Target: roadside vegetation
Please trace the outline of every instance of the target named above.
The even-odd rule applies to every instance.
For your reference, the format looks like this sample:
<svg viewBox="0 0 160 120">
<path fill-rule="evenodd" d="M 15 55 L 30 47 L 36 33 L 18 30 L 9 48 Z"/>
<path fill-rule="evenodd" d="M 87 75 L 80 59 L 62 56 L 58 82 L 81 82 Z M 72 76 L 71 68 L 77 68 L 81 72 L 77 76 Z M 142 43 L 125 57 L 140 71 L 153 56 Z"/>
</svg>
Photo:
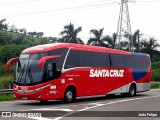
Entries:
<svg viewBox="0 0 160 120">
<path fill-rule="evenodd" d="M 160 88 L 160 84 L 156 83 L 152 83 L 151 85 L 151 89 L 156 89 Z"/>
<path fill-rule="evenodd" d="M 70 23 L 69 24 L 64 26 L 64 29 L 60 32 L 59 32 L 61 37 L 60 38 L 52 37 L 46 37 L 43 32 L 38 32 L 34 31 L 32 32 L 28 32 L 26 28 L 22 28 L 18 29 L 15 25 L 10 25 L 6 23 L 6 19 L 2 19 L 1 21 L 0 19 L 0 89 L 5 89 L 12 88 L 13 81 L 14 77 L 15 68 L 16 64 L 11 65 L 11 71 L 7 71 L 5 66 L 7 61 L 11 58 L 19 56 L 21 52 L 22 51 L 26 48 L 37 45 L 51 43 L 68 43 L 85 44 L 83 40 L 79 38 L 78 39 L 78 34 L 82 31 L 82 27 L 80 26 L 76 28 L 75 28 L 74 24 Z M 160 52 L 156 48 L 160 46 L 157 41 L 154 37 L 146 39 L 142 38 L 143 34 L 138 31 L 140 30 L 136 30 L 133 35 L 129 35 L 131 40 L 132 37 L 133 39 L 133 43 L 134 51 L 136 52 L 140 52 L 147 53 L 151 56 L 152 62 L 152 81 L 159 81 L 160 83 Z M 110 48 L 116 48 L 115 39 L 116 41 L 116 35 L 114 32 L 111 36 L 109 35 L 105 35 L 103 34 L 104 28 L 99 28 L 101 29 L 92 29 L 90 30 L 90 34 L 92 34 L 92 37 L 88 39 L 87 45 L 89 45 L 100 46 Z M 122 46 L 121 45 L 121 50 L 128 50 L 127 44 L 130 44 L 125 41 L 120 43 Z M 8 98 L 4 95 L 0 95 L 0 101 L 4 98 L 5 100 L 5 97 Z M 152 84 L 151 88 L 155 88 L 160 87 L 157 85 Z M 12 100 L 12 94 L 8 95 Z M 138 42 L 138 41 L 138 36 L 140 40 L 140 42 Z M 140 36 L 137 35 L 139 34 Z"/>
<path fill-rule="evenodd" d="M 13 94 L 0 94 L 0 102 L 5 101 L 10 101 L 14 100 L 14 98 Z"/>
</svg>

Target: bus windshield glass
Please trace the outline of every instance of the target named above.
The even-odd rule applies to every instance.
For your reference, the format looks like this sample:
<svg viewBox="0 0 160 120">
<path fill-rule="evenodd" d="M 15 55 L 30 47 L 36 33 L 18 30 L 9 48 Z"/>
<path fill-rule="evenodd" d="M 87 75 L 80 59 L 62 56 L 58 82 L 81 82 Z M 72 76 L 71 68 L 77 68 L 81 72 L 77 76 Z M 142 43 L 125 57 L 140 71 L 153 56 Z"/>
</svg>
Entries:
<svg viewBox="0 0 160 120">
<path fill-rule="evenodd" d="M 46 53 L 37 53 L 35 54 L 21 54 L 19 60 L 19 61 L 16 66 L 15 82 L 16 84 L 21 85 L 31 85 L 40 83 L 42 80 L 43 73 L 43 69 L 39 69 L 38 66 L 39 61 L 42 57 L 46 56 Z"/>
<path fill-rule="evenodd" d="M 68 50 L 67 48 L 59 48 L 47 52 L 41 53 L 32 53 L 28 54 L 22 53 L 19 58 L 19 60 L 16 67 L 15 81 L 15 84 L 20 85 L 26 86 L 31 85 L 39 84 L 46 81 L 54 79 L 59 76 L 60 73 L 56 71 L 61 71 L 62 67 L 66 54 Z M 47 70 L 46 66 L 51 63 L 55 63 L 56 67 L 55 75 L 56 73 L 57 75 L 58 76 L 47 79 L 46 80 L 44 76 L 47 75 L 46 70 Z M 45 65 L 44 65 L 43 69 L 39 69 L 38 66 L 40 59 L 44 57 L 45 56 L 55 56 L 53 55 L 57 55 L 61 56 L 61 57 L 57 59 L 53 59 L 47 60 Z"/>
</svg>

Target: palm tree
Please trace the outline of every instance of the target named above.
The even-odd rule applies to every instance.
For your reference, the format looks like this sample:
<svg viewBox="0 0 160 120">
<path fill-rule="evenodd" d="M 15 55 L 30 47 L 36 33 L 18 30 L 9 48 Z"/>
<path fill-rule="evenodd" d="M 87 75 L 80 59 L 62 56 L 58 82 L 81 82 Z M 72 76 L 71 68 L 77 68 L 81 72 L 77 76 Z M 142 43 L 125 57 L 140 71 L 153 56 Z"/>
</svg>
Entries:
<svg viewBox="0 0 160 120">
<path fill-rule="evenodd" d="M 114 40 L 113 42 L 112 36 L 111 38 L 108 34 L 107 36 L 105 36 L 100 40 L 104 43 L 105 43 L 107 48 L 113 48 Z"/>
<path fill-rule="evenodd" d="M 89 39 L 87 44 L 89 45 L 93 45 L 98 46 L 109 47 L 104 43 L 105 39 L 103 38 L 102 37 L 104 28 L 98 30 L 96 29 L 94 29 L 90 30 L 90 34 L 91 32 L 94 36 L 94 38 L 91 38 Z"/>
<path fill-rule="evenodd" d="M 116 33 L 113 33 L 112 37 L 113 39 L 113 49 L 115 48 L 116 42 L 115 44 L 117 36 Z"/>
<path fill-rule="evenodd" d="M 64 36 L 61 38 L 60 39 L 58 42 L 75 43 L 82 44 L 84 44 L 84 42 L 79 38 L 77 38 L 78 33 L 81 31 L 82 31 L 82 27 L 79 27 L 75 29 L 73 24 L 70 23 L 69 25 L 65 25 L 64 28 L 64 29 L 61 33 L 60 31 L 60 35 Z"/>
<path fill-rule="evenodd" d="M 113 33 L 112 37 L 108 35 L 102 38 L 102 41 L 106 44 L 107 48 L 113 48 L 114 50 L 115 46 L 116 39 L 116 35 L 117 34 Z"/>
<path fill-rule="evenodd" d="M 139 30 L 136 30 L 132 36 L 133 40 L 133 46 L 136 52 L 140 52 L 140 44 L 141 44 L 140 40 L 139 40 L 142 35 L 142 33 L 141 35 Z"/>
<path fill-rule="evenodd" d="M 160 44 L 158 44 L 156 39 L 154 38 L 150 38 L 150 40 L 149 41 L 143 40 L 141 43 L 141 52 L 143 52 L 148 53 L 151 57 L 152 60 L 153 58 L 153 54 L 156 50 L 155 49 L 160 46 Z"/>
</svg>

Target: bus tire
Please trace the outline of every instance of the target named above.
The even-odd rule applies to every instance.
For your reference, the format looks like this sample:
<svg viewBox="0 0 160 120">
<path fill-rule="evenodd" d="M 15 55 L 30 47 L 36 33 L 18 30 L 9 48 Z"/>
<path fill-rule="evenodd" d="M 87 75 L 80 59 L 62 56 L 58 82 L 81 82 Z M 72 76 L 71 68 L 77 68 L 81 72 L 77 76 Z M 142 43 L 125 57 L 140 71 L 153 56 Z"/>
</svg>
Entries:
<svg viewBox="0 0 160 120">
<path fill-rule="evenodd" d="M 40 102 L 41 104 L 45 104 L 49 101 L 47 100 L 41 100 Z"/>
<path fill-rule="evenodd" d="M 130 85 L 128 96 L 129 95 L 131 97 L 135 96 L 136 94 L 136 86 L 133 84 Z"/>
<path fill-rule="evenodd" d="M 113 98 L 115 95 L 116 94 L 106 94 L 106 98 Z"/>
<path fill-rule="evenodd" d="M 76 97 L 76 96 L 75 92 L 73 88 L 68 88 L 65 92 L 64 101 L 68 103 L 70 103 L 74 101 L 75 101 Z"/>
</svg>

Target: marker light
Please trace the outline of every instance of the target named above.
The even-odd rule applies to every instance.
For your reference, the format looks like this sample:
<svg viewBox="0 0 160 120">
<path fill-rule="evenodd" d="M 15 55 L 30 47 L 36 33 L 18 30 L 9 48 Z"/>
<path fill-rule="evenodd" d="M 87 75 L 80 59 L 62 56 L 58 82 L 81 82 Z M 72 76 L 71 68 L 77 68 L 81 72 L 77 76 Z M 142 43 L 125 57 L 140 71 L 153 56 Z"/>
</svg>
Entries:
<svg viewBox="0 0 160 120">
<path fill-rule="evenodd" d="M 51 87 L 50 85 L 50 89 L 56 89 L 56 85 L 52 85 Z"/>
</svg>

